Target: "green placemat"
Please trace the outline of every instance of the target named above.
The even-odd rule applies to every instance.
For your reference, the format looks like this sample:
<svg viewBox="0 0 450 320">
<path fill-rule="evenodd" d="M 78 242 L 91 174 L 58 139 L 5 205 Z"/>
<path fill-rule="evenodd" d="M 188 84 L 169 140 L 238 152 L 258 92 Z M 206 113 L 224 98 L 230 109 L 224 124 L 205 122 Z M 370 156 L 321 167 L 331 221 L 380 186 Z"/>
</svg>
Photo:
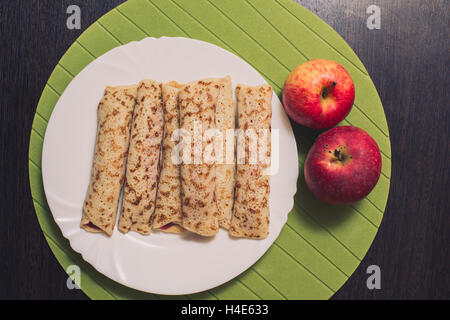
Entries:
<svg viewBox="0 0 450 320">
<path fill-rule="evenodd" d="M 391 155 L 389 133 L 382 105 L 376 90 L 364 66 L 346 42 L 329 26 L 309 11 L 289 0 L 236 0 L 232 1 L 214 0 L 129 0 L 108 13 L 88 28 L 67 51 L 54 70 L 41 96 L 34 120 L 30 143 L 29 158 L 30 182 L 35 209 L 42 229 L 53 252 L 64 269 L 75 264 L 81 267 L 81 288 L 92 299 L 125 299 L 134 298 L 157 299 L 173 298 L 202 299 L 328 299 L 340 288 L 355 270 L 371 245 L 382 219 L 389 192 L 391 168 Z M 117 46 L 148 37 L 177 36 L 194 38 L 212 43 L 232 52 L 247 61 L 272 85 L 276 93 L 280 98 L 284 81 L 290 71 L 299 64 L 310 59 L 323 58 L 337 61 L 347 69 L 355 82 L 356 90 L 355 106 L 342 124 L 353 125 L 364 129 L 377 141 L 382 153 L 383 164 L 381 178 L 372 193 L 365 199 L 351 206 L 341 207 L 328 206 L 315 200 L 306 188 L 302 172 L 305 155 L 314 138 L 312 131 L 293 125 L 298 144 L 300 173 L 294 207 L 280 236 L 264 256 L 248 270 L 235 279 L 219 287 L 191 296 L 171 297 L 143 293 L 120 285 L 100 274 L 73 251 L 55 223 L 49 210 L 42 185 L 41 164 L 42 145 L 48 120 L 57 101 L 73 78 L 94 59 Z"/>
</svg>

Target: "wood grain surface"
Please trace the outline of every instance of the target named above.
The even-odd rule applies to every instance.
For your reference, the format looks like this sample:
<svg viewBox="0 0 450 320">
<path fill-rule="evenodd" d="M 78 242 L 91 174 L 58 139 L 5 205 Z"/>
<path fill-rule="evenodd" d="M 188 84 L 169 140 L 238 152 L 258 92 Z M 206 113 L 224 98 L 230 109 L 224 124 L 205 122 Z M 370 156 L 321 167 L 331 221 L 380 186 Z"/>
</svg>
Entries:
<svg viewBox="0 0 450 320">
<path fill-rule="evenodd" d="M 449 149 L 450 118 L 448 86 L 449 74 L 449 2 L 444 0 L 356 1 L 296 0 L 330 24 L 351 46 L 363 62 L 377 88 L 384 106 L 390 131 L 392 150 L 392 174 L 390 196 L 384 218 L 374 243 L 359 267 L 342 288 L 334 295 L 335 299 L 450 299 L 450 262 Z M 0 236 L 0 298 L 43 299 L 87 299 L 80 290 L 68 290 L 66 286 L 67 275 L 49 249 L 38 223 L 31 200 L 27 165 L 29 140 L 32 121 L 39 97 L 51 72 L 63 54 L 81 33 L 93 22 L 123 1 L 119 0 L 88 1 L 72 0 L 0 1 L 1 58 L 0 89 L 0 164 L 1 231 Z M 72 4 L 79 5 L 82 12 L 82 30 L 68 30 L 66 26 L 66 8 Z M 381 29 L 369 30 L 366 25 L 366 8 L 373 4 L 381 7 Z M 374 264 L 381 267 L 381 290 L 367 290 L 367 267 Z"/>
</svg>

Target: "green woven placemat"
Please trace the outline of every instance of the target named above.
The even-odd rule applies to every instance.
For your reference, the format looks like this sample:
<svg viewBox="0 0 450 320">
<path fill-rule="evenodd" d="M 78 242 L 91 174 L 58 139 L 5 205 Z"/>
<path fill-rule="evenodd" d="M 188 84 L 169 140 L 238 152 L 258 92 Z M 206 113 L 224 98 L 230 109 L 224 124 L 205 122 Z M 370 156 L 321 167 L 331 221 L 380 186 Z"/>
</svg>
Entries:
<svg viewBox="0 0 450 320">
<path fill-rule="evenodd" d="M 333 29 L 309 11 L 289 0 L 236 0 L 232 1 L 214 0 L 129 0 L 108 13 L 88 28 L 75 42 L 58 63 L 44 89 L 34 118 L 29 151 L 29 172 L 33 200 L 40 225 L 53 252 L 64 269 L 73 264 L 81 267 L 81 289 L 92 299 L 159 299 L 172 298 L 203 299 L 328 299 L 340 288 L 355 270 L 371 245 L 382 219 L 389 192 L 391 168 L 391 155 L 389 133 L 382 105 L 376 90 L 365 68 L 353 51 Z M 364 129 L 377 141 L 382 153 L 382 174 L 378 184 L 367 198 L 352 206 L 332 207 L 316 201 L 306 188 L 302 172 L 305 155 L 314 138 L 310 130 L 293 125 L 298 144 L 300 173 L 294 207 L 285 226 L 276 242 L 258 262 L 237 278 L 219 287 L 191 296 L 171 297 L 143 293 L 120 285 L 100 274 L 73 251 L 55 223 L 47 204 L 42 183 L 41 158 L 43 139 L 48 121 L 55 105 L 69 83 L 82 69 L 97 57 L 118 46 L 147 37 L 182 36 L 210 42 L 232 52 L 247 61 L 272 85 L 279 98 L 284 81 L 290 71 L 299 64 L 310 59 L 323 58 L 337 61 L 347 69 L 355 82 L 356 90 L 355 106 L 342 124 L 353 125 Z"/>
</svg>

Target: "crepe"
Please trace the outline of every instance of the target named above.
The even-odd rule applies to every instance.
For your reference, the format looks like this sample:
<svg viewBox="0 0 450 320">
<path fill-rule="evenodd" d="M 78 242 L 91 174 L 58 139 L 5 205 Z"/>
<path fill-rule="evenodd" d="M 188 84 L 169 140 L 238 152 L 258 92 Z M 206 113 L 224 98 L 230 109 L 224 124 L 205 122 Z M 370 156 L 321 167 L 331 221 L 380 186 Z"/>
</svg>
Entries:
<svg viewBox="0 0 450 320">
<path fill-rule="evenodd" d="M 179 97 L 180 115 L 180 127 L 187 136 L 182 138 L 180 154 L 182 158 L 181 173 L 182 226 L 187 230 L 203 236 L 213 236 L 219 231 L 219 212 L 217 207 L 215 190 L 216 176 L 214 153 L 214 131 L 212 136 L 209 130 L 215 128 L 215 118 L 216 106 L 220 92 L 221 83 L 222 79 L 206 79 L 186 84 L 180 91 Z"/>
<path fill-rule="evenodd" d="M 121 213 L 118 226 L 119 230 L 126 234 L 130 230 L 145 234 L 149 234 L 151 229 L 151 217 L 155 209 L 155 201 L 157 189 L 159 170 L 160 149 L 163 132 L 163 114 L 161 90 L 161 84 L 152 80 L 144 80 L 140 82 L 137 93 L 137 102 L 132 122 L 130 146 L 128 156 L 126 174 L 126 179 Z"/>
<path fill-rule="evenodd" d="M 164 118 L 164 134 L 162 150 L 162 165 L 156 201 L 156 208 L 153 218 L 153 229 L 158 229 L 165 232 L 179 233 L 184 230 L 179 226 L 182 222 L 181 205 L 180 174 L 180 167 L 173 157 L 176 146 L 173 136 L 179 128 L 179 119 L 178 96 L 180 85 L 175 82 L 171 82 L 162 85 L 162 91 Z"/>
<path fill-rule="evenodd" d="M 130 124 L 136 100 L 137 86 L 122 86 L 118 87 L 107 87 L 104 96 L 99 104 L 97 113 L 98 117 L 97 122 L 98 123 L 96 143 L 89 187 L 83 208 L 83 214 L 81 222 L 81 227 L 87 231 L 94 232 L 104 232 L 110 236 L 113 234 L 120 193 L 123 183 L 126 159 L 130 136 Z"/>
<path fill-rule="evenodd" d="M 272 95 L 272 88 L 267 85 L 253 87 L 239 84 L 236 88 L 236 93 L 238 104 L 238 122 L 240 133 L 238 140 L 238 150 L 244 143 L 245 151 L 243 156 L 238 155 L 236 178 L 235 201 L 229 234 L 233 236 L 255 239 L 263 239 L 268 236 L 269 222 L 269 196 L 270 190 L 268 170 L 270 166 L 271 144 L 271 123 L 272 109 L 271 105 Z M 257 157 L 251 147 L 252 133 L 257 134 Z"/>
<path fill-rule="evenodd" d="M 220 92 L 216 106 L 215 121 L 216 127 L 220 132 L 220 139 L 216 138 L 216 198 L 219 214 L 219 226 L 228 229 L 230 224 L 234 198 L 235 174 L 235 128 L 236 106 L 232 94 L 232 82 L 229 76 L 221 80 Z M 218 152 L 219 150 L 223 150 L 219 156 Z"/>
</svg>

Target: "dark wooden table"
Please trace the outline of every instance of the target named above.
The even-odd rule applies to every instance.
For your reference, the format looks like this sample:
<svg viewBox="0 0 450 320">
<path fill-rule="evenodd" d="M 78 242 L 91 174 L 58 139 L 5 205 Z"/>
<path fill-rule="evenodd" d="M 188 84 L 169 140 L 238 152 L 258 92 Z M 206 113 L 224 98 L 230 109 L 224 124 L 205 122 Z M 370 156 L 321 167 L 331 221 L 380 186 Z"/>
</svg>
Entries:
<svg viewBox="0 0 450 320">
<path fill-rule="evenodd" d="M 346 284 L 335 295 L 333 299 L 450 299 L 450 186 L 449 177 L 450 143 L 449 66 L 450 2 L 446 0 L 358 0 L 296 0 L 301 4 L 319 16 L 336 30 L 353 48 L 369 71 L 383 102 L 390 130 L 392 149 L 392 178 L 389 201 L 383 221 L 373 245 L 359 267 Z M 17 298 L 86 299 L 80 290 L 68 290 L 66 286 L 66 274 L 48 247 L 37 221 L 30 195 L 27 163 L 29 139 L 32 121 L 39 97 L 52 70 L 72 42 L 92 23 L 124 0 L 31 0 L 0 1 L 1 52 L 0 149 L 1 164 L 0 181 L 1 214 L 0 219 L 0 298 Z M 66 8 L 72 4 L 80 5 L 82 12 L 82 30 L 68 30 L 66 26 Z M 377 264 L 381 269 L 381 290 L 368 290 L 366 284 L 368 265 Z M 366 25 L 367 16 L 366 10 L 373 3 L 381 8 L 381 24 L 379 30 L 369 30 Z"/>
</svg>

